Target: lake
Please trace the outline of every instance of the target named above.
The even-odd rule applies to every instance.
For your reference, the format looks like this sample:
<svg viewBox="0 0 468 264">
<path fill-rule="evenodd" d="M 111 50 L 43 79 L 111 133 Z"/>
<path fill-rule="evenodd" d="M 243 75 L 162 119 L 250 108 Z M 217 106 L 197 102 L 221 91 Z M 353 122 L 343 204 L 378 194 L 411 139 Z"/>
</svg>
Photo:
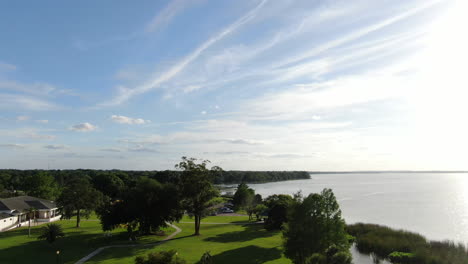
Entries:
<svg viewBox="0 0 468 264">
<path fill-rule="evenodd" d="M 380 224 L 419 233 L 432 240 L 453 240 L 459 242 L 468 243 L 468 174 L 464 173 L 370 173 L 368 174 L 311 174 L 311 179 L 257 184 L 248 184 L 258 193 L 264 197 L 274 194 L 292 194 L 301 190 L 304 196 L 310 193 L 319 192 L 324 188 L 332 188 L 337 198 L 347 223 L 354 223 L 359 222 Z"/>
</svg>

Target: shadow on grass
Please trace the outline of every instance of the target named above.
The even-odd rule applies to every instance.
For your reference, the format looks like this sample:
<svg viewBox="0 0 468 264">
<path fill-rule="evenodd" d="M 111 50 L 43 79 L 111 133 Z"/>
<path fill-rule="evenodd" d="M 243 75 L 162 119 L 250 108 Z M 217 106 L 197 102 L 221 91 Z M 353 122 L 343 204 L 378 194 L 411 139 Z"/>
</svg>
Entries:
<svg viewBox="0 0 468 264">
<path fill-rule="evenodd" d="M 264 248 L 252 245 L 241 248 L 225 251 L 219 254 L 213 256 L 213 263 L 234 264 L 242 263 L 243 264 L 258 264 L 277 259 L 281 258 L 281 251 L 276 248 Z"/>
<path fill-rule="evenodd" d="M 56 263 L 58 258 L 60 263 L 72 263 L 90 253 L 97 248 L 106 245 L 129 243 L 125 232 L 116 232 L 113 236 L 109 237 L 104 236 L 103 233 L 95 233 L 93 229 L 87 228 L 80 229 L 70 228 L 64 228 L 65 233 L 65 237 L 58 239 L 55 243 L 51 244 L 43 240 L 38 240 L 37 238 L 41 232 L 41 228 L 37 228 L 31 229 L 31 237 L 28 237 L 28 228 L 17 229 L 0 233 L 0 263 L 6 263 L 10 264 L 21 263 Z M 56 253 L 58 249 L 60 252 L 59 257 Z"/>
<path fill-rule="evenodd" d="M 76 261 L 83 256 L 90 253 L 93 249 L 92 245 L 96 243 L 94 234 L 88 234 L 86 235 L 77 235 L 61 238 L 54 243 L 50 244 L 43 240 L 37 240 L 37 236 L 32 237 L 25 242 L 22 242 L 17 245 L 2 249 L 0 255 L 0 263 L 16 264 L 29 263 L 56 263 L 58 258 L 61 263 Z M 59 257 L 56 253 L 58 249 L 60 252 Z"/>
<path fill-rule="evenodd" d="M 259 238 L 264 238 L 273 236 L 279 233 L 276 231 L 268 231 L 264 229 L 263 225 L 244 225 L 245 230 L 223 233 L 219 234 L 213 237 L 209 237 L 204 239 L 205 241 L 225 243 L 236 242 L 243 242 Z"/>
</svg>

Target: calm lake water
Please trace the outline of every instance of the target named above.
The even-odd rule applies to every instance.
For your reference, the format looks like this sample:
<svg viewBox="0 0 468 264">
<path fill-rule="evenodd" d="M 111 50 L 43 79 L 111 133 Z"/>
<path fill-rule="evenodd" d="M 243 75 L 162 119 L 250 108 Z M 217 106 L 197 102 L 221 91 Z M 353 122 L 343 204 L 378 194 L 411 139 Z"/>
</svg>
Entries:
<svg viewBox="0 0 468 264">
<path fill-rule="evenodd" d="M 301 190 L 304 196 L 310 193 L 319 192 L 324 188 L 332 188 L 339 202 L 345 219 L 347 223 L 363 222 L 368 223 L 374 223 L 407 230 L 419 233 L 432 240 L 453 240 L 459 242 L 468 243 L 468 174 L 464 173 L 377 173 L 373 174 L 311 174 L 311 179 L 258 184 L 248 184 L 264 197 L 274 194 L 292 194 Z"/>
</svg>

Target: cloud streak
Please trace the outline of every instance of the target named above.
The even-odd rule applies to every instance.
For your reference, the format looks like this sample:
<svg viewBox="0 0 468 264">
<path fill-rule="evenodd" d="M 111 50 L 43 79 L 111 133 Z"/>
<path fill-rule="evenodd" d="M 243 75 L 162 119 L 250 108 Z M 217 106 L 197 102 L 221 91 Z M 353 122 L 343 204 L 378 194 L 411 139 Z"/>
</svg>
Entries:
<svg viewBox="0 0 468 264">
<path fill-rule="evenodd" d="M 161 84 L 171 79 L 184 70 L 187 65 L 188 65 L 200 56 L 200 54 L 225 37 L 231 34 L 255 17 L 258 12 L 268 0 L 262 0 L 255 8 L 216 35 L 205 42 L 182 60 L 168 70 L 156 76 L 142 85 L 131 89 L 123 87 L 119 87 L 119 95 L 109 102 L 105 102 L 100 106 L 107 106 L 118 105 L 127 101 L 132 97 L 149 91 L 156 88 Z"/>
</svg>

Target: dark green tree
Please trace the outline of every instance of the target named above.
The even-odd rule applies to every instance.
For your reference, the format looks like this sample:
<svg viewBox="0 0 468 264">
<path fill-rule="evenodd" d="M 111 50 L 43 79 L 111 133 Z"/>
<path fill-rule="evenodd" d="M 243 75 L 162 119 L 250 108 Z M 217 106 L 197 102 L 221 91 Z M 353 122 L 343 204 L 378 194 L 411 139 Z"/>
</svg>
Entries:
<svg viewBox="0 0 468 264">
<path fill-rule="evenodd" d="M 345 223 L 341 215 L 341 211 L 334 195 L 331 189 L 325 189 L 319 194 L 311 194 L 305 198 L 299 193 L 295 196 L 288 209 L 287 222 L 283 230 L 284 247 L 285 251 L 284 254 L 296 264 L 308 264 L 317 263 L 332 264 L 336 263 L 345 264 L 351 263 L 351 256 L 348 250 L 350 246 L 345 229 Z"/>
<path fill-rule="evenodd" d="M 219 190 L 213 186 L 212 180 L 216 174 L 223 170 L 216 166 L 209 169 L 207 168 L 208 160 L 203 160 L 199 162 L 194 158 L 182 157 L 182 161 L 178 164 L 174 166 L 182 171 L 180 182 L 180 187 L 183 197 L 183 208 L 191 215 L 195 218 L 195 235 L 200 235 L 200 225 L 201 219 L 209 213 L 209 209 L 213 204 L 213 199 L 219 195 Z"/>
<path fill-rule="evenodd" d="M 75 178 L 68 182 L 57 201 L 58 206 L 62 208 L 63 218 L 68 219 L 74 216 L 78 217 L 77 218 L 76 227 L 80 227 L 81 216 L 83 216 L 87 218 L 93 210 L 97 208 L 102 204 L 103 198 L 102 193 L 95 189 L 89 181 L 83 178 Z"/>
<path fill-rule="evenodd" d="M 57 240 L 57 238 L 63 237 L 66 235 L 65 234 L 62 229 L 61 225 L 55 223 L 51 223 L 41 228 L 40 234 L 37 239 L 44 240 L 45 240 L 51 244 Z"/>
<path fill-rule="evenodd" d="M 246 183 L 243 183 L 239 184 L 235 193 L 233 197 L 233 202 L 234 206 L 237 210 L 241 209 L 245 209 L 245 208 L 249 203 L 253 203 L 255 195 L 255 191 L 249 187 Z"/>
<path fill-rule="evenodd" d="M 60 190 L 53 176 L 49 175 L 46 171 L 40 171 L 36 173 L 26 176 L 23 180 L 23 189 L 28 195 L 40 198 L 53 200 L 57 198 L 60 194 Z"/>
<path fill-rule="evenodd" d="M 136 223 L 141 234 L 149 234 L 154 231 L 158 230 L 162 227 L 166 226 L 166 222 L 172 222 L 180 220 L 183 214 L 180 199 L 180 195 L 176 186 L 170 183 L 162 184 L 153 179 L 143 178 L 138 181 L 135 187 L 125 191 L 122 195 L 122 199 L 113 201 L 109 200 L 105 203 L 96 211 L 100 217 L 103 230 L 111 230 L 121 224 L 127 225 L 129 233 L 131 237 Z"/>
<path fill-rule="evenodd" d="M 287 211 L 293 199 L 290 195 L 286 195 L 282 194 L 276 195 L 276 194 L 268 197 L 263 201 L 267 208 L 268 216 L 265 222 L 265 229 L 270 230 L 281 229 L 283 223 L 287 222 Z"/>
<path fill-rule="evenodd" d="M 124 189 L 125 185 L 121 178 L 120 178 L 113 172 L 108 172 L 102 173 L 102 172 L 97 174 L 92 178 L 92 182 L 94 187 L 105 195 L 114 199 L 119 197 L 121 193 L 122 190 Z"/>
</svg>

